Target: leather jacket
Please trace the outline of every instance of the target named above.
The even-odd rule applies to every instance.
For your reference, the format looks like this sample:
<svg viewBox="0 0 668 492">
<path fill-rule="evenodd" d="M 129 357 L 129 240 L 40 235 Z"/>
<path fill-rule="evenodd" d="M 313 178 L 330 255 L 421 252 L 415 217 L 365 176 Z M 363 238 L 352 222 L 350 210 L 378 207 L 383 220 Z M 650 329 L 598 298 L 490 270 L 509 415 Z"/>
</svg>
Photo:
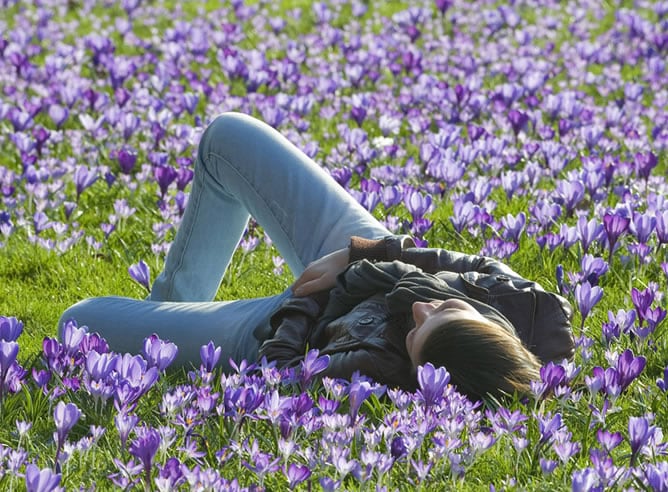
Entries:
<svg viewBox="0 0 668 492">
<path fill-rule="evenodd" d="M 416 248 L 408 236 L 389 236 L 379 240 L 369 240 L 357 237 L 351 238 L 350 253 L 351 263 L 339 277 L 333 289 L 310 296 L 289 298 L 271 317 L 269 333 L 265 335 L 259 354 L 284 366 L 298 363 L 308 349 L 317 348 L 321 355 L 330 355 L 330 364 L 323 375 L 349 379 L 356 370 L 380 383 L 412 390 L 416 387 L 415 373 L 405 348 L 405 336 L 412 327 L 412 317 L 389 312 L 386 302 L 386 294 L 399 281 L 417 273 L 430 275 L 433 282 L 475 303 L 475 307 L 485 315 L 484 309 L 502 315 L 501 326 L 508 326 L 543 363 L 573 358 L 574 344 L 570 322 L 572 310 L 567 300 L 556 294 L 547 292 L 537 283 L 523 278 L 506 265 L 491 258 L 434 248 Z"/>
</svg>

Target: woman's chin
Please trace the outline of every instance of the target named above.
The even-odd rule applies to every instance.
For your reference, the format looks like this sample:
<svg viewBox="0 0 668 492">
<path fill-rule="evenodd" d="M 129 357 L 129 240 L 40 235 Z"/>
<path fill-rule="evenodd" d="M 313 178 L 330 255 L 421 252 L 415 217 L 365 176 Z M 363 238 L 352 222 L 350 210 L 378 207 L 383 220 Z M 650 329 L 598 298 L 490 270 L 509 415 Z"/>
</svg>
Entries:
<svg viewBox="0 0 668 492">
<path fill-rule="evenodd" d="M 405 340 L 405 344 L 406 347 L 410 352 L 410 348 L 412 344 L 412 340 L 414 336 L 417 329 L 417 327 L 413 327 L 407 334 Z"/>
</svg>

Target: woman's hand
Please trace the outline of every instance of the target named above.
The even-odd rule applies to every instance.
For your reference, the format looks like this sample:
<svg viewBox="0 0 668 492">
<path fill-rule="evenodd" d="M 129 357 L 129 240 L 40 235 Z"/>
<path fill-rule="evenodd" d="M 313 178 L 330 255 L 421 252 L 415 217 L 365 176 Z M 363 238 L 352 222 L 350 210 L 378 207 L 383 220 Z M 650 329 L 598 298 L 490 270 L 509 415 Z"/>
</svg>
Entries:
<svg viewBox="0 0 668 492">
<path fill-rule="evenodd" d="M 335 284 L 336 278 L 339 273 L 343 272 L 349 263 L 349 248 L 343 248 L 322 257 L 310 263 L 292 286 L 293 293 L 297 296 L 304 296 L 327 289 L 331 289 Z"/>
</svg>

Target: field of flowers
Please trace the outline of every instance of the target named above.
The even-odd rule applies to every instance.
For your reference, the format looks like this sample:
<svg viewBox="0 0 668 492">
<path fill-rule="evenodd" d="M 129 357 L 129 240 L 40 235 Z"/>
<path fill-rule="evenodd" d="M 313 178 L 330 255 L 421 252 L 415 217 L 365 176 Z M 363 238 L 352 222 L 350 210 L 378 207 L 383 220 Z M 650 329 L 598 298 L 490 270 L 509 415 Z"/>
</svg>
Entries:
<svg viewBox="0 0 668 492">
<path fill-rule="evenodd" d="M 668 1 L 518 0 L 511 2 L 452 0 L 199 1 L 145 0 L 5 0 L 0 7 L 0 474 L 1 490 L 278 490 L 668 490 L 668 393 L 668 349 L 666 311 L 668 220 Z M 114 354 L 91 327 L 67 326 L 62 341 L 55 340 L 55 324 L 64 308 L 84 297 L 113 294 L 141 297 L 161 266 L 187 201 L 197 143 L 205 126 L 218 113 L 233 110 L 258 116 L 285 134 L 393 231 L 413 234 L 421 244 L 501 257 L 520 273 L 569 298 L 574 305 L 575 360 L 545 366 L 530 398 L 471 403 L 449 386 L 447 370 L 426 365 L 419 373 L 420 390 L 412 395 L 360 378 L 347 382 L 317 378 L 328 360 L 311 351 L 300 367 L 284 371 L 240 361 L 233 375 L 215 369 L 220 350 L 209 343 L 191 370 L 167 371 L 177 347 L 154 336 L 146 340 L 142 354 Z M 218 296 L 225 299 L 274 294 L 288 286 L 292 279 L 268 237 L 252 223 Z"/>
</svg>

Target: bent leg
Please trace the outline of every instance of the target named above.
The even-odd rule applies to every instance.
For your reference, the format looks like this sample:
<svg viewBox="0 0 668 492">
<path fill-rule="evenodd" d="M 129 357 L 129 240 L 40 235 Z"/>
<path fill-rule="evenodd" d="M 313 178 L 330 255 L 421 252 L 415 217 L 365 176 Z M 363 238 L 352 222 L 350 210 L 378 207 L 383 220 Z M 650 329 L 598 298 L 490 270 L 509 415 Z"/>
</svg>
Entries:
<svg viewBox="0 0 668 492">
<path fill-rule="evenodd" d="M 269 317 L 290 293 L 286 292 L 280 295 L 262 298 L 225 302 L 163 302 L 145 301 L 121 297 L 101 297 L 84 300 L 71 307 L 62 315 L 58 325 L 59 339 L 65 322 L 70 319 L 76 319 L 78 326 L 87 326 L 90 332 L 96 332 L 104 337 L 113 351 L 121 353 L 140 353 L 144 339 L 154 333 L 164 340 L 169 340 L 177 345 L 179 351 L 174 366 L 198 365 L 200 360 L 200 347 L 211 341 L 222 348 L 220 363 L 224 371 L 230 371 L 229 359 L 239 362 L 244 359 L 250 362 L 256 361 L 261 338 L 267 331 Z"/>
<path fill-rule="evenodd" d="M 152 300 L 210 300 L 214 297 L 226 268 L 246 226 L 249 216 L 253 216 L 269 235 L 294 274 L 298 276 L 310 262 L 347 245 L 352 234 L 375 239 L 390 232 L 349 195 L 321 168 L 273 128 L 249 116 L 236 113 L 225 113 L 216 118 L 208 127 L 201 139 L 191 197 L 180 228 L 168 255 L 164 271 L 154 282 Z"/>
</svg>

